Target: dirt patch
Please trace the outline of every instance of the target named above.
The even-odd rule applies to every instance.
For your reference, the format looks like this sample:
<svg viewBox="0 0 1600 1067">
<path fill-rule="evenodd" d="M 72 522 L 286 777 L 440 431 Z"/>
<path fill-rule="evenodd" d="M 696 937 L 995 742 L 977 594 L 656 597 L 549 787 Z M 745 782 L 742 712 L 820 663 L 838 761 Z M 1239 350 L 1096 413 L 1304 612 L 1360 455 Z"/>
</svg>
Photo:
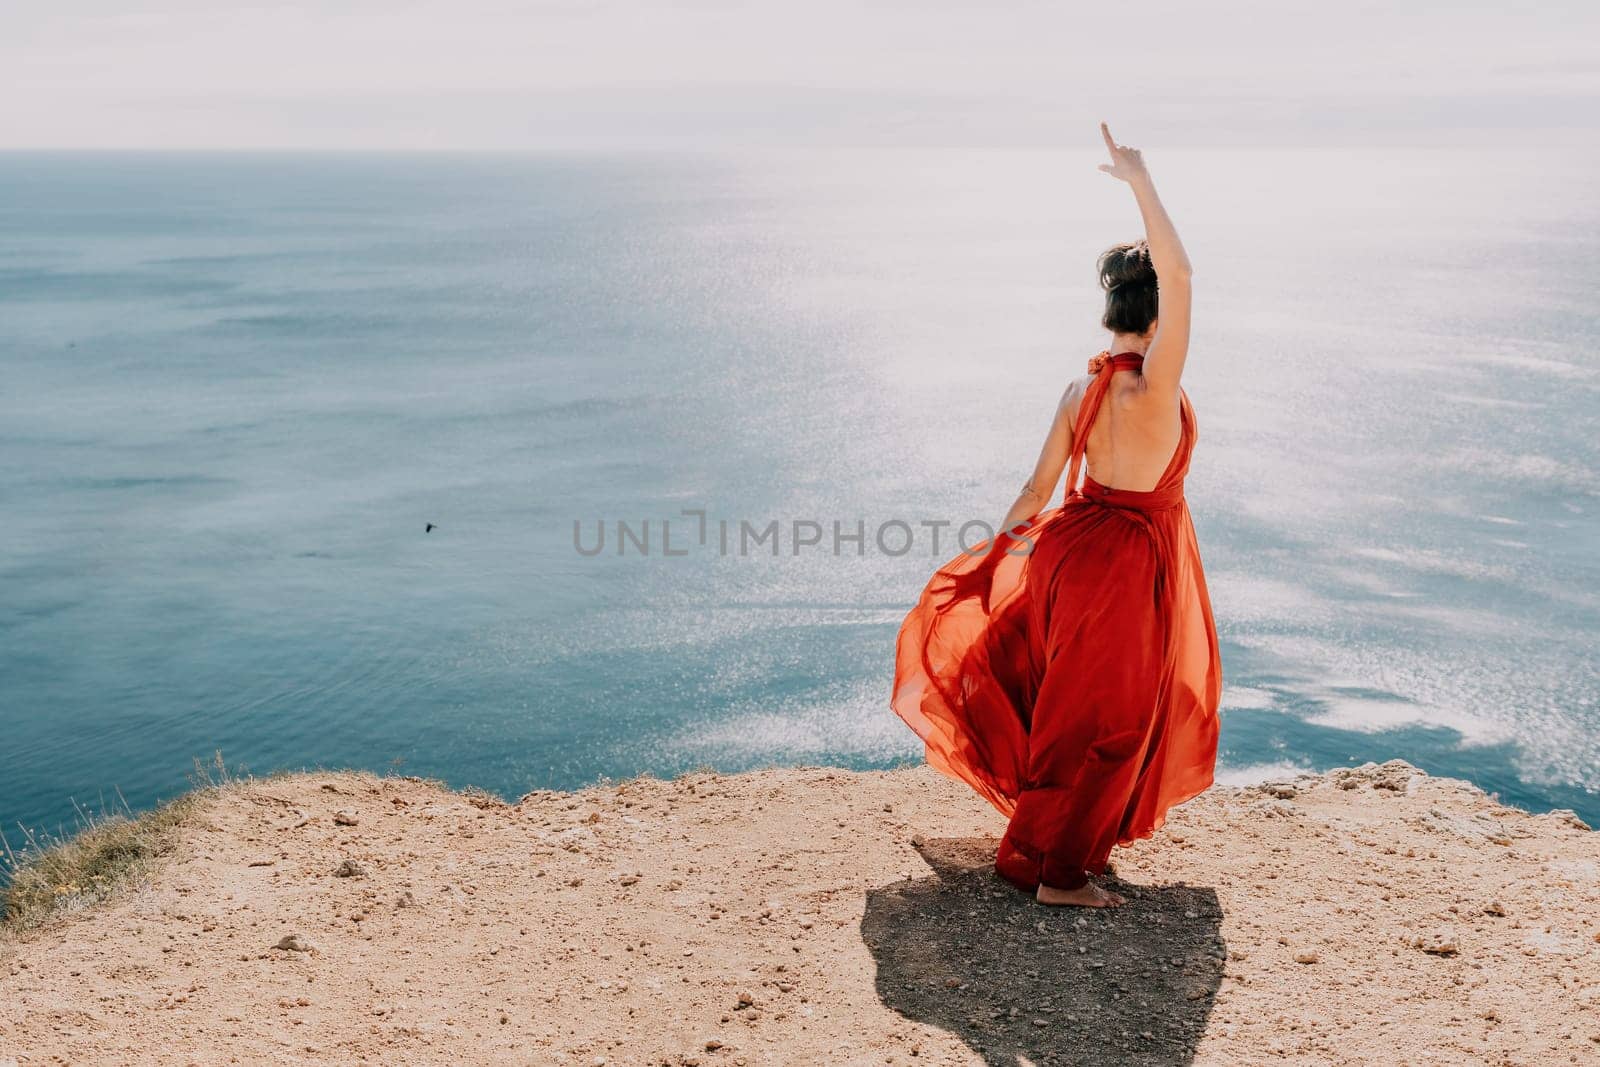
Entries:
<svg viewBox="0 0 1600 1067">
<path fill-rule="evenodd" d="M 169 854 L 132 890 L 0 945 L 0 1062 L 598 1064 L 1077 1064 L 1457 1062 L 1594 1062 L 1600 1046 L 1600 843 L 1573 818 L 1505 810 L 1471 787 L 1393 763 L 1242 790 L 1217 788 L 1177 810 L 1161 833 L 1113 857 L 1128 905 L 1115 913 L 1041 909 L 989 873 L 999 818 L 970 792 L 924 769 L 866 774 L 811 768 L 632 782 L 570 794 L 536 793 L 515 804 L 406 779 L 318 773 L 229 786 L 199 799 Z"/>
</svg>

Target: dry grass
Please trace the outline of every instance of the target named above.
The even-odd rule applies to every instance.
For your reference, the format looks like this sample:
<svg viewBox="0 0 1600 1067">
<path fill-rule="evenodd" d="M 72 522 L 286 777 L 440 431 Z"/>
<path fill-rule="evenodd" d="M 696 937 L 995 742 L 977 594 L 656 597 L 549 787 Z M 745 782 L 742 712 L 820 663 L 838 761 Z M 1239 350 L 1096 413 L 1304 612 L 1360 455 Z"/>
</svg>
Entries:
<svg viewBox="0 0 1600 1067">
<path fill-rule="evenodd" d="M 142 880 L 177 844 L 179 833 L 221 791 L 249 784 L 267 782 L 308 772 L 287 769 L 259 776 L 228 768 L 218 751 L 209 762 L 196 759 L 190 778 L 192 790 L 149 811 L 135 814 L 118 792 L 119 810 L 95 812 L 78 807 L 75 830 L 63 836 L 22 830 L 23 844 L 18 850 L 0 833 L 0 945 L 55 918 L 78 912 L 110 898 L 119 890 Z M 460 792 L 480 809 L 505 805 L 503 797 L 470 786 Z M 369 772 L 318 769 L 315 773 L 371 779 Z M 444 782 L 404 775 L 406 781 L 424 783 L 449 792 Z"/>
<path fill-rule="evenodd" d="M 195 760 L 194 789 L 146 813 L 134 815 L 122 799 L 122 811 L 92 812 L 79 808 L 77 830 L 66 837 L 23 831 L 23 848 L 14 851 L 7 840 L 0 849 L 0 873 L 5 876 L 0 892 L 0 934 L 16 934 L 39 927 L 53 917 L 94 905 L 146 874 L 155 862 L 174 848 L 179 830 L 208 797 L 235 780 L 218 753 L 209 764 Z"/>
</svg>

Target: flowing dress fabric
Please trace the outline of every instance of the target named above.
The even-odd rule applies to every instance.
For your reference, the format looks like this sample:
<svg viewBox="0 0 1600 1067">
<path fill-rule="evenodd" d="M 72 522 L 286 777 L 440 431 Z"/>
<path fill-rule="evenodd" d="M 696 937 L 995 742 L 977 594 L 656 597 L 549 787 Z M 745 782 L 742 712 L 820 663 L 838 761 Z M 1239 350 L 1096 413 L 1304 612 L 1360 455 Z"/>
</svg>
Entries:
<svg viewBox="0 0 1600 1067">
<path fill-rule="evenodd" d="M 1183 484 L 1196 438 L 1195 416 L 1186 394 L 1180 396 L 1180 441 L 1157 487 L 1147 492 L 1108 488 L 1078 474 L 1091 426 L 1114 374 L 1143 364 L 1138 354 L 1100 355 L 1089 363 L 1093 379 L 1079 406 L 1063 504 L 1038 515 L 1012 537 L 1003 535 L 956 558 L 936 572 L 899 631 L 892 707 L 925 742 L 929 765 L 972 786 L 1010 820 L 995 861 L 998 873 L 1025 890 L 1043 884 L 1074 889 L 1105 869 L 1111 848 L 1154 833 L 1171 807 L 1205 790 L 1213 781 L 1222 677 L 1214 620 Z"/>
</svg>

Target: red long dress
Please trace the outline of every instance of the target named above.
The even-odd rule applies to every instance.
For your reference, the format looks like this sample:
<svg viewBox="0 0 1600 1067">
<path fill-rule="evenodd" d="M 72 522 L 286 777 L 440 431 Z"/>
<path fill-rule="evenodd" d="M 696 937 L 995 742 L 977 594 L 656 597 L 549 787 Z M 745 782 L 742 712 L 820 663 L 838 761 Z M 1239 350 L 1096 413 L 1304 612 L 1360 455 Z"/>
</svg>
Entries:
<svg viewBox="0 0 1600 1067">
<path fill-rule="evenodd" d="M 1196 438 L 1195 417 L 1186 393 L 1180 393 L 1181 441 L 1155 489 L 1145 492 L 1108 488 L 1088 477 L 1076 488 L 1090 429 L 1114 374 L 1142 366 L 1142 355 L 1102 353 L 1089 363 L 1094 378 L 1079 405 L 1063 504 L 1038 514 L 1013 540 L 1004 536 L 956 558 L 936 572 L 899 631 L 892 707 L 925 742 L 928 764 L 970 785 L 1010 820 L 995 861 L 998 873 L 1021 888 L 1076 888 L 1104 870 L 1112 848 L 1154 833 L 1170 807 L 1203 792 L 1213 781 L 1222 677 L 1214 620 L 1183 484 Z"/>
</svg>

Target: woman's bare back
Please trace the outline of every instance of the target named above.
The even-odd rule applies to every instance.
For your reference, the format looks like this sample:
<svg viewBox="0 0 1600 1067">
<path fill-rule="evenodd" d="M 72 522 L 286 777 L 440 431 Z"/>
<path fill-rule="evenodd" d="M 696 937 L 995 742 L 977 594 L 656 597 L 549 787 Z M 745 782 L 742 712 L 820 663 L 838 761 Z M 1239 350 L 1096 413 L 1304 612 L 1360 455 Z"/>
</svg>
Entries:
<svg viewBox="0 0 1600 1067">
<path fill-rule="evenodd" d="M 1085 459 L 1088 476 L 1106 487 L 1140 492 L 1155 489 L 1180 443 L 1182 433 L 1179 402 L 1147 388 L 1141 373 L 1117 374 L 1101 401 L 1100 410 L 1089 430 Z M 1086 375 L 1074 381 L 1069 389 L 1069 416 L 1071 426 L 1079 423 L 1079 404 L 1093 376 Z"/>
</svg>

